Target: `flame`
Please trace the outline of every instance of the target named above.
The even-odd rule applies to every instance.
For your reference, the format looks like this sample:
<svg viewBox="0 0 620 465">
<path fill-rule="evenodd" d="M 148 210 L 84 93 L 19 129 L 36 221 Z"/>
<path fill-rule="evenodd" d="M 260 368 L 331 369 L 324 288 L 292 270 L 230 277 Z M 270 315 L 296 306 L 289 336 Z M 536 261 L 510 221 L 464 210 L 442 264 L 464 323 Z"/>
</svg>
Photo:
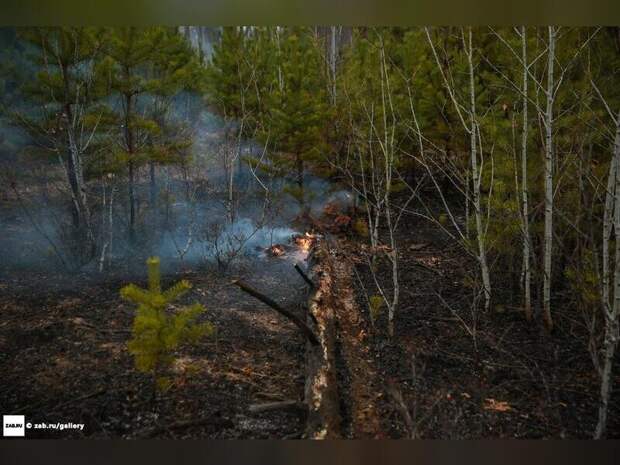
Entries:
<svg viewBox="0 0 620 465">
<path fill-rule="evenodd" d="M 307 232 L 302 235 L 295 237 L 295 243 L 300 247 L 302 251 L 307 252 L 308 252 L 314 243 L 316 239 L 316 236 Z"/>
<path fill-rule="evenodd" d="M 274 256 L 281 256 L 285 254 L 285 250 L 283 246 L 279 244 L 275 244 L 268 248 L 268 251 Z"/>
</svg>

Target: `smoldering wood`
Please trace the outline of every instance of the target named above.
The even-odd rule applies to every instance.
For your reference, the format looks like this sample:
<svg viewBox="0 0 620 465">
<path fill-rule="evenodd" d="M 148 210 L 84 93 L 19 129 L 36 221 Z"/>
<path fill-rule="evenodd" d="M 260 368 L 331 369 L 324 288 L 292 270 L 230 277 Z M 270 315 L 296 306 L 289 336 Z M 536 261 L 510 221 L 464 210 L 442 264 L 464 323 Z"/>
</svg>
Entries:
<svg viewBox="0 0 620 465">
<path fill-rule="evenodd" d="M 336 365 L 336 327 L 333 300 L 332 280 L 329 263 L 330 259 L 328 241 L 316 240 L 312 245 L 308 255 L 308 272 L 303 274 L 313 285 L 309 290 L 306 319 L 305 323 L 272 299 L 241 280 L 231 282 L 242 290 L 275 310 L 295 323 L 306 336 L 305 377 L 304 400 L 302 404 L 292 401 L 280 401 L 250 406 L 250 413 L 257 413 L 285 409 L 291 409 L 305 412 L 306 424 L 304 436 L 311 439 L 340 438 L 341 431 L 340 399 L 338 395 Z M 298 272 L 302 271 L 300 266 L 295 266 Z"/>
<path fill-rule="evenodd" d="M 291 312 L 285 309 L 271 298 L 260 292 L 241 280 L 234 280 L 232 283 L 248 294 L 272 308 L 295 324 L 303 333 L 311 344 L 315 345 L 319 345 L 319 341 L 313 331 L 299 318 Z"/>
<path fill-rule="evenodd" d="M 340 401 L 337 384 L 336 361 L 336 329 L 335 314 L 332 303 L 333 293 L 329 262 L 329 252 L 326 241 L 318 240 L 313 246 L 308 258 L 309 271 L 316 285 L 309 293 L 306 321 L 308 325 L 314 327 L 320 340 L 320 346 L 312 346 L 308 343 L 306 347 L 306 378 L 304 392 L 304 401 L 308 408 L 305 432 L 304 437 L 311 439 L 331 439 L 341 437 L 341 428 Z"/>
</svg>

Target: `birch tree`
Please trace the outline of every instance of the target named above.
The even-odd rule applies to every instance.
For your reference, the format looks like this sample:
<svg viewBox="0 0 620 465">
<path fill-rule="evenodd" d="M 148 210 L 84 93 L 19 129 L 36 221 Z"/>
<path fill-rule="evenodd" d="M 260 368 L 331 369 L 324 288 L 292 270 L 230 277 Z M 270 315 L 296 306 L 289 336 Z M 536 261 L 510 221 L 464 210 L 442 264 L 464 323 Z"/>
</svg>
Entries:
<svg viewBox="0 0 620 465">
<path fill-rule="evenodd" d="M 469 137 L 470 147 L 470 164 L 472 184 L 471 192 L 476 232 L 476 238 L 478 249 L 476 258 L 479 264 L 485 301 L 485 309 L 489 310 L 491 299 L 491 284 L 487 257 L 486 232 L 481 204 L 481 168 L 478 157 L 482 147 L 478 144 L 481 140 L 476 110 L 476 100 L 475 77 L 473 57 L 474 53 L 471 27 L 467 31 L 461 30 L 461 37 L 467 61 L 468 89 L 469 103 L 459 102 L 456 91 L 447 76 L 427 27 L 425 28 L 426 36 L 442 78 L 443 83 L 447 90 L 461 124 Z"/>
<path fill-rule="evenodd" d="M 56 154 L 66 176 L 72 203 L 72 216 L 74 228 L 82 234 L 90 248 L 90 255 L 94 253 L 95 243 L 84 173 L 84 157 L 89 149 L 101 117 L 91 107 L 94 91 L 93 65 L 98 58 L 101 47 L 100 38 L 95 30 L 88 28 L 38 28 L 24 31 L 23 35 L 36 49 L 34 60 L 41 70 L 30 85 L 25 87 L 26 96 L 38 105 L 36 117 L 30 112 L 15 112 L 13 116 L 15 122 L 30 133 L 44 150 Z"/>
<path fill-rule="evenodd" d="M 379 308 L 386 308 L 388 316 L 388 334 L 393 337 L 397 309 L 400 303 L 400 282 L 399 251 L 396 233 L 404 209 L 397 210 L 393 202 L 393 193 L 402 184 L 398 172 L 400 161 L 399 143 L 403 135 L 395 101 L 398 94 L 398 77 L 390 58 L 392 50 L 389 33 L 374 29 L 372 34 L 357 41 L 355 51 L 348 58 L 348 65 L 343 67 L 342 87 L 340 103 L 344 104 L 348 115 L 347 121 L 348 155 L 337 163 L 331 162 L 333 167 L 344 175 L 352 192 L 362 200 L 368 227 L 367 234 L 370 247 L 365 248 L 369 269 L 378 295 L 367 296 L 371 313 L 376 313 Z M 385 272 L 378 267 L 386 262 L 389 268 Z M 379 233 L 385 229 L 385 236 Z"/>
<path fill-rule="evenodd" d="M 549 331 L 553 331 L 553 321 L 551 309 L 553 238 L 554 195 L 558 187 L 554 180 L 555 155 L 554 138 L 555 124 L 554 107 L 558 93 L 563 83 L 568 71 L 572 69 L 579 55 L 596 35 L 601 28 L 598 28 L 576 47 L 575 52 L 564 65 L 559 64 L 560 71 L 556 77 L 555 68 L 558 63 L 556 50 L 559 27 L 547 26 L 547 47 L 530 61 L 527 56 L 527 31 L 523 26 L 518 33 L 521 39 L 521 54 L 501 35 L 493 30 L 494 36 L 505 45 L 522 68 L 522 84 L 518 85 L 498 68 L 491 64 L 494 70 L 520 94 L 523 104 L 522 159 L 522 184 L 521 188 L 524 268 L 525 314 L 528 319 L 533 316 L 531 309 L 531 270 L 530 259 L 533 252 L 531 244 L 531 235 L 528 216 L 529 208 L 528 202 L 529 192 L 527 181 L 527 146 L 528 130 L 527 121 L 529 104 L 534 107 L 542 124 L 543 132 L 542 137 L 544 149 L 543 171 L 544 181 L 544 214 L 543 259 L 542 269 L 543 273 L 543 309 L 542 314 L 545 325 Z M 546 79 L 537 76 L 532 72 L 531 67 L 546 53 Z M 528 93 L 528 79 L 534 86 L 537 97 L 540 92 L 545 98 L 545 104 L 540 103 L 538 99 L 531 98 Z"/>
<path fill-rule="evenodd" d="M 553 236 L 553 208 L 554 186 L 553 182 L 554 160 L 553 133 L 553 109 L 555 97 L 554 68 L 555 61 L 556 29 L 552 26 L 548 26 L 547 78 L 545 94 L 546 98 L 546 108 L 543 119 L 545 131 L 544 188 L 545 195 L 544 200 L 545 209 L 544 220 L 544 241 L 543 286 L 543 321 L 550 332 L 553 328 L 553 321 L 551 313 L 551 299 Z"/>
<path fill-rule="evenodd" d="M 336 26 L 331 26 L 330 30 L 331 34 L 330 55 L 330 68 L 331 72 L 332 88 L 331 92 L 332 96 L 332 102 L 335 106 L 337 94 L 336 79 L 337 49 L 336 30 Z"/>
<path fill-rule="evenodd" d="M 528 130 L 528 80 L 527 31 L 525 26 L 521 26 L 520 31 L 522 50 L 522 67 L 523 71 L 522 96 L 522 117 L 521 162 L 521 186 L 522 210 L 523 261 L 524 281 L 523 280 L 524 292 L 524 308 L 526 319 L 531 322 L 532 317 L 531 294 L 530 243 L 531 243 L 529 223 L 528 186 L 527 152 Z"/>
<path fill-rule="evenodd" d="M 612 386 L 612 371 L 614 358 L 619 338 L 620 292 L 620 174 L 618 168 L 620 161 L 620 111 L 615 119 L 616 127 L 613 154 L 609 169 L 608 180 L 604 207 L 602 264 L 603 268 L 602 281 L 602 308 L 605 323 L 604 336 L 603 363 L 596 366 L 601 368 L 599 373 L 601 380 L 598 420 L 594 435 L 594 439 L 600 439 L 605 436 L 608 412 L 608 407 Z M 612 234 L 612 229 L 615 243 L 613 282 L 613 300 L 611 300 L 610 283 L 611 274 L 610 259 L 610 238 Z"/>
</svg>

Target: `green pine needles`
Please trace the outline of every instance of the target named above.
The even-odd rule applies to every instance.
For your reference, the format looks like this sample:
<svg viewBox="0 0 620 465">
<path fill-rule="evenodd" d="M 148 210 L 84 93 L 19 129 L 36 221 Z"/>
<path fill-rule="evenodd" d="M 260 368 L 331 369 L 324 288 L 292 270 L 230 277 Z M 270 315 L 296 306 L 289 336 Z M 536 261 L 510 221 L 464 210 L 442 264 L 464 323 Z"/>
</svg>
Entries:
<svg viewBox="0 0 620 465">
<path fill-rule="evenodd" d="M 134 356 L 136 367 L 139 371 L 152 374 L 157 388 L 164 390 L 171 386 L 171 381 L 169 375 L 171 365 L 174 359 L 173 352 L 181 345 L 185 343 L 194 343 L 204 336 L 213 334 L 214 326 L 210 322 L 199 323 L 198 319 L 205 309 L 201 304 L 197 303 L 184 307 L 173 313 L 168 309 L 169 305 L 190 289 L 191 285 L 187 280 L 183 280 L 162 292 L 161 285 L 160 258 L 152 257 L 147 260 L 148 276 L 148 291 L 133 284 L 129 284 L 120 290 L 122 298 L 138 305 L 137 311 L 133 323 L 133 337 L 128 344 L 129 351 Z"/>
</svg>

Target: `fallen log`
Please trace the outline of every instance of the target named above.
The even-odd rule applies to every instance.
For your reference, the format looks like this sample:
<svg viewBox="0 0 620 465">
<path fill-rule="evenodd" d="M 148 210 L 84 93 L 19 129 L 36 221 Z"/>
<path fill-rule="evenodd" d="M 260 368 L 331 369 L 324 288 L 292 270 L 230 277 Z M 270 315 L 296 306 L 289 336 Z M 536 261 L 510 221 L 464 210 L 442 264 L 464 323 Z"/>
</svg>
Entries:
<svg viewBox="0 0 620 465">
<path fill-rule="evenodd" d="M 295 270 L 299 273 L 304 280 L 310 287 L 311 288 L 315 288 L 315 284 L 314 283 L 301 268 L 298 263 L 294 265 Z"/>
<path fill-rule="evenodd" d="M 371 352 L 368 337 L 369 329 L 355 298 L 352 276 L 354 273 L 353 266 L 345 253 L 339 251 L 340 247 L 336 245 L 330 255 L 330 272 L 333 282 L 331 291 L 337 302 L 334 306 L 334 310 L 338 333 L 338 343 L 339 369 L 348 374 L 347 383 L 349 395 L 347 399 L 347 418 L 350 422 L 347 429 L 355 439 L 382 438 L 386 437 L 382 427 L 381 414 L 376 401 L 384 388 L 384 380 L 380 377 Z"/>
<path fill-rule="evenodd" d="M 295 323 L 306 336 L 306 367 L 303 408 L 306 418 L 304 437 L 311 439 L 332 439 L 341 437 L 341 426 L 340 403 L 337 386 L 336 349 L 336 326 L 334 293 L 329 255 L 329 246 L 327 241 L 315 240 L 312 245 L 308 255 L 308 272 L 301 275 L 310 285 L 305 323 L 272 299 L 240 280 L 231 282 L 242 290 L 269 306 Z M 292 401 L 282 401 L 250 406 L 251 413 L 257 413 L 284 408 L 293 408 L 300 411 L 300 404 Z M 301 273 L 301 267 L 296 267 L 297 271 Z"/>
<path fill-rule="evenodd" d="M 310 275 L 315 285 L 311 290 L 308 301 L 307 325 L 314 327 L 320 341 L 320 346 L 306 345 L 306 379 L 304 393 L 304 400 L 308 409 L 305 437 L 311 439 L 329 439 L 341 437 L 341 427 L 340 402 L 337 387 L 336 354 L 336 335 L 335 314 L 333 306 L 332 279 L 329 265 L 327 245 L 325 241 L 318 241 L 314 246 L 309 258 L 309 265 Z"/>
<path fill-rule="evenodd" d="M 258 404 L 254 404 L 250 405 L 248 409 L 250 413 L 255 414 L 273 411 L 282 410 L 291 410 L 296 411 L 300 413 L 307 413 L 307 405 L 302 402 L 290 400 L 280 401 Z"/>
<path fill-rule="evenodd" d="M 314 333 L 302 320 L 292 313 L 285 309 L 272 299 L 248 285 L 248 284 L 240 280 L 234 280 L 231 282 L 242 290 L 270 307 L 293 322 L 305 335 L 312 345 L 319 345 L 319 341 Z"/>
</svg>

